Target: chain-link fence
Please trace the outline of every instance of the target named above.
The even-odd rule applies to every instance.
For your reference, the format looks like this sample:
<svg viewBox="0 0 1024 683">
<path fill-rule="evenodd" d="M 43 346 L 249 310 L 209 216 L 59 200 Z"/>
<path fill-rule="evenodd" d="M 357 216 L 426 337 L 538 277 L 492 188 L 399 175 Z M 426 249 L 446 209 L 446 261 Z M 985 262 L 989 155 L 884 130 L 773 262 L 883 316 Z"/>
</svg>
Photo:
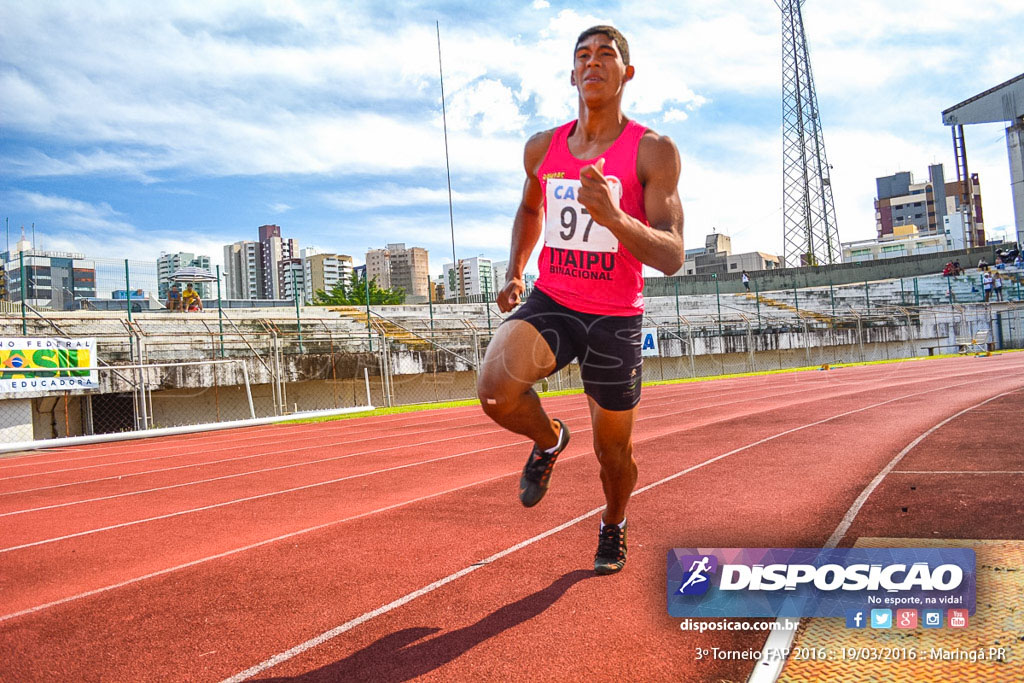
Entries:
<svg viewBox="0 0 1024 683">
<path fill-rule="evenodd" d="M 0 314 L 0 384 L 22 382 L 20 389 L 0 388 L 0 446 L 64 437 L 305 415 L 318 411 L 338 411 L 366 406 L 391 406 L 473 399 L 480 362 L 504 317 L 495 305 L 482 303 L 407 306 L 251 309 L 208 308 L 202 313 L 155 311 L 11 311 Z M 649 382 L 973 351 L 1024 347 L 1024 306 L 1015 301 L 962 303 L 976 283 L 936 277 L 846 287 L 649 297 L 643 327 L 657 354 L 644 358 L 643 379 Z M 81 373 L 83 367 L 95 368 L 95 383 L 84 388 L 36 387 L 26 380 Z M 45 346 L 55 340 L 85 340 L 94 344 L 88 361 L 51 355 Z M 575 362 L 538 384 L 540 391 L 581 389 L 579 366 Z M 953 304 L 939 300 L 944 292 L 954 291 Z M 1003 293 L 1020 291 L 1007 285 Z"/>
</svg>

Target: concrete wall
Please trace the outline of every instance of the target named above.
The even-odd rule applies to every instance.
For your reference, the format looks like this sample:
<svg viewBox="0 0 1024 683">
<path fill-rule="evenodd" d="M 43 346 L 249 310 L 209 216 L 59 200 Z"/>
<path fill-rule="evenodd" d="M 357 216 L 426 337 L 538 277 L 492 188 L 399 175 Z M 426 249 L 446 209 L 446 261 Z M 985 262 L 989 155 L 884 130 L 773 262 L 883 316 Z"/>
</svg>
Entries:
<svg viewBox="0 0 1024 683">
<path fill-rule="evenodd" d="M 995 262 L 995 246 L 988 246 L 974 249 L 903 257 L 885 260 L 800 268 L 788 268 L 765 271 L 750 272 L 752 292 L 756 286 L 759 291 L 767 291 L 811 287 L 827 287 L 830 283 L 834 285 L 850 284 L 895 278 L 940 274 L 946 262 L 958 259 L 964 268 L 974 267 L 983 256 L 990 265 Z M 674 294 L 677 280 L 679 295 L 716 294 L 715 280 L 708 275 L 655 278 L 645 278 L 644 296 L 669 296 Z M 737 293 L 743 291 L 740 272 L 718 277 L 718 286 L 720 293 Z"/>
<path fill-rule="evenodd" d="M 29 441 L 34 439 L 32 399 L 13 399 L 0 400 L 0 442 L 12 442 Z"/>
</svg>

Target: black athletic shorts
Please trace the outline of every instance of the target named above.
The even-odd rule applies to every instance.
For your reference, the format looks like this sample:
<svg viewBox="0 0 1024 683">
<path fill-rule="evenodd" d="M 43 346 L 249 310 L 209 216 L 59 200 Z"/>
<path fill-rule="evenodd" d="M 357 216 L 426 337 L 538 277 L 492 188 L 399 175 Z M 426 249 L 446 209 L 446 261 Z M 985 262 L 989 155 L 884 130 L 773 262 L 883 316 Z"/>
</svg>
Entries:
<svg viewBox="0 0 1024 683">
<path fill-rule="evenodd" d="M 534 289 L 523 305 L 508 318 L 528 322 L 540 332 L 555 356 L 556 366 L 552 374 L 556 373 L 574 359 L 578 360 L 585 393 L 606 410 L 621 411 L 633 409 L 640 400 L 642 363 L 641 348 L 642 315 L 630 316 L 611 316 L 582 313 L 561 305 L 539 290 Z"/>
</svg>

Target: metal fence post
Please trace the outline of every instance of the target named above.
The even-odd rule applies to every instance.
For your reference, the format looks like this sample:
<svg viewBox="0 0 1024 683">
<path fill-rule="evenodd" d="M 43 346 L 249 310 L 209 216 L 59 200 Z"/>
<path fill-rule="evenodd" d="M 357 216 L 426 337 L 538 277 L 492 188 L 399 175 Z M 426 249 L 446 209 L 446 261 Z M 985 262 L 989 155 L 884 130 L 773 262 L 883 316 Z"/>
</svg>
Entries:
<svg viewBox="0 0 1024 683">
<path fill-rule="evenodd" d="M 21 303 L 22 335 L 27 337 L 27 321 L 26 316 L 27 308 L 26 293 L 27 289 L 26 274 L 24 260 L 24 251 L 19 251 Z"/>
<path fill-rule="evenodd" d="M 216 267 L 217 285 L 217 297 L 218 317 L 220 341 L 220 355 L 222 359 L 225 357 L 223 327 L 223 318 L 221 284 L 220 267 L 218 263 Z"/>
<path fill-rule="evenodd" d="M 920 307 L 919 285 L 917 276 L 914 279 L 914 293 L 915 307 Z"/>
<path fill-rule="evenodd" d="M 860 357 L 861 363 L 865 361 L 862 320 L 860 315 L 854 313 L 857 321 L 858 336 L 858 340 L 860 351 Z"/>
<path fill-rule="evenodd" d="M 762 327 L 762 323 L 760 309 L 760 302 L 759 287 L 758 280 L 754 278 L 755 294 L 755 300 L 758 322 L 758 330 L 760 334 Z"/>
<path fill-rule="evenodd" d="M 431 338 L 433 339 L 434 325 L 434 319 L 432 302 L 433 300 L 434 290 L 428 272 L 427 276 L 428 284 L 428 304 L 430 319 Z"/>
<path fill-rule="evenodd" d="M 866 280 L 864 284 L 865 290 L 866 310 L 870 315 L 870 303 L 869 288 L 869 284 Z"/>
<path fill-rule="evenodd" d="M 809 331 L 808 325 L 806 319 L 801 322 L 803 322 L 804 335 L 805 347 L 805 356 L 807 365 L 810 367 L 811 363 L 810 344 Z"/>
<path fill-rule="evenodd" d="M 678 277 L 676 277 L 673 282 L 674 286 L 675 298 L 675 306 L 677 322 L 677 336 L 681 334 L 680 312 L 679 295 L 679 286 Z"/>
<path fill-rule="evenodd" d="M 125 280 L 126 294 L 128 318 L 129 324 L 132 320 L 131 301 L 131 291 L 129 275 L 129 264 L 128 259 L 124 259 L 125 271 Z"/>
<path fill-rule="evenodd" d="M 798 315 L 800 310 L 799 308 L 798 296 L 796 284 L 794 279 L 792 286 L 794 297 L 794 307 Z"/>
<path fill-rule="evenodd" d="M 752 329 L 749 320 L 743 315 L 743 319 L 746 325 L 749 363 L 749 367 L 748 371 L 752 372 L 756 371 L 754 346 Z"/>
<path fill-rule="evenodd" d="M 833 322 L 833 328 L 835 325 L 836 312 L 835 309 L 835 301 L 834 288 L 831 275 L 831 271 L 829 271 L 829 280 L 830 298 Z"/>
<path fill-rule="evenodd" d="M 695 355 L 692 332 L 692 327 L 689 321 L 686 321 L 687 325 L 687 334 L 689 353 L 691 372 L 691 377 L 696 377 L 695 368 Z"/>
<path fill-rule="evenodd" d="M 484 279 L 483 283 L 484 287 L 484 301 L 487 317 L 488 333 L 491 334 L 491 313 L 489 303 L 490 303 L 489 294 L 488 279 Z"/>
<path fill-rule="evenodd" d="M 720 291 L 717 273 L 713 273 L 712 276 L 715 283 L 718 318 L 719 337 L 724 346 L 723 332 L 722 329 L 721 310 Z"/>
<path fill-rule="evenodd" d="M 369 279 L 367 273 L 364 278 L 365 287 L 366 305 L 367 329 L 369 344 L 369 352 L 373 354 L 373 343 L 371 319 L 370 300 Z"/>
<path fill-rule="evenodd" d="M 294 267 L 289 266 L 291 276 L 293 291 L 293 296 L 295 303 L 297 328 L 299 347 L 299 352 L 304 354 L 303 344 L 301 318 L 299 297 L 295 278 Z"/>
</svg>

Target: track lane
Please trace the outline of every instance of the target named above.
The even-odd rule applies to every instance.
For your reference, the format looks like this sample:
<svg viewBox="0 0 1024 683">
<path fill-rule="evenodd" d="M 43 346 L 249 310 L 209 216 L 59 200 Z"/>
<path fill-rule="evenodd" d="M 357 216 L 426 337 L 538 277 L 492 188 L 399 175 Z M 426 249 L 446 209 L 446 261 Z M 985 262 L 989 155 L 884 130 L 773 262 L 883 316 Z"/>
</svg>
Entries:
<svg viewBox="0 0 1024 683">
<path fill-rule="evenodd" d="M 575 461 L 569 461 L 561 462 L 559 466 L 559 475 L 556 477 L 557 481 L 555 485 L 560 487 L 559 499 L 566 497 L 574 497 L 578 496 L 586 500 L 588 495 L 593 498 L 597 505 L 601 504 L 597 497 L 599 497 L 599 491 L 595 491 L 594 483 L 596 479 L 596 466 L 593 465 L 592 458 L 580 458 L 578 466 L 570 464 Z M 473 510 L 464 508 L 458 504 L 453 505 L 445 505 L 439 506 L 446 511 L 446 518 L 453 523 L 464 523 L 468 513 L 474 515 Z M 673 464 L 677 463 L 679 458 L 678 453 L 675 449 L 678 448 L 678 440 L 672 437 L 672 435 L 667 435 L 661 438 L 671 441 L 672 456 Z M 411 524 L 413 529 L 420 529 L 423 533 L 421 534 L 417 533 L 412 535 L 419 539 L 421 535 L 428 535 L 429 528 L 423 528 L 420 519 L 406 521 Z M 590 472 L 583 470 L 583 475 L 580 479 L 578 488 L 574 487 L 572 482 L 576 481 L 577 477 L 574 472 L 586 463 L 590 463 Z M 477 495 L 470 496 L 471 507 L 475 507 L 475 505 L 488 497 L 482 495 L 485 491 L 471 491 Z M 644 455 L 644 459 L 641 465 L 641 472 L 644 473 L 651 470 L 655 464 L 653 460 Z M 707 435 L 703 439 L 695 438 L 694 443 L 687 447 L 695 450 L 707 446 Z M 521 523 L 525 516 L 528 517 L 530 513 L 525 513 L 520 510 L 514 510 L 515 514 L 511 515 L 512 520 L 517 521 Z M 592 542 L 592 530 L 588 530 L 585 535 L 586 539 L 583 545 L 588 546 L 586 552 L 591 554 L 593 549 L 588 547 Z M 415 571 L 409 574 L 402 574 L 399 576 L 392 576 L 393 579 L 402 578 L 407 579 L 415 575 Z M 429 554 L 429 548 L 436 547 L 436 541 L 434 545 L 428 544 L 424 544 L 424 551 Z M 367 580 L 374 585 L 378 585 L 382 582 L 371 577 Z M 405 529 L 404 523 L 393 527 L 389 525 L 386 528 Z M 662 551 L 659 558 L 660 566 L 664 564 L 664 554 Z M 518 460 L 521 460 L 521 453 L 517 459 L 517 471 L 519 465 Z M 484 507 L 477 514 L 490 508 Z M 631 567 L 633 562 L 634 558 L 631 552 Z M 563 468 L 564 464 L 569 464 L 569 468 Z M 444 529 L 444 525 L 433 525 Z M 638 458 L 640 453 L 641 449 L 638 445 Z M 496 521 L 500 527 L 501 519 Z M 512 495 L 506 492 L 503 496 Z M 446 502 L 455 503 L 455 501 L 444 501 Z M 215 581 L 219 586 L 221 582 Z M 545 501 L 546 507 L 549 501 Z M 727 542 L 722 545 L 730 545 Z M 431 506 L 432 511 L 435 506 Z M 474 545 L 471 541 L 469 545 Z M 445 538 L 442 534 L 441 538 Z M 460 542 L 464 539 L 460 538 Z M 293 571 L 297 568 L 293 567 Z M 491 527 L 486 527 L 492 530 Z"/>
</svg>

